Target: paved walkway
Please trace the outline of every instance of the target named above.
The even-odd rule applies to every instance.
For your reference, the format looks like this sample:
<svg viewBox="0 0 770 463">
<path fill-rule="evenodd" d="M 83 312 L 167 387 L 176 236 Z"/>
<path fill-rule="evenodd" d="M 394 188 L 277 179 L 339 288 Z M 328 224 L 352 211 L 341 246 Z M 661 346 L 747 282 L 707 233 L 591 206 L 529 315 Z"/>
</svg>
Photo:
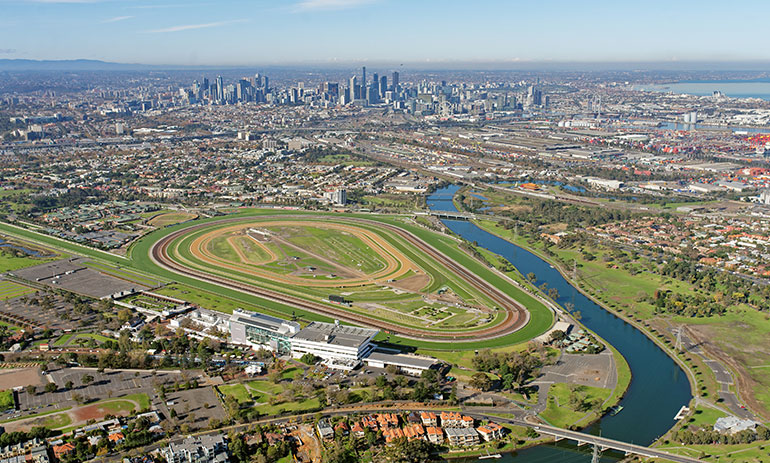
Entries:
<svg viewBox="0 0 770 463">
<path fill-rule="evenodd" d="M 735 383 L 731 371 L 717 360 L 708 358 L 700 345 L 694 342 L 687 333 L 687 329 L 684 329 L 681 336 L 682 342 L 682 347 L 684 350 L 700 357 L 708 367 L 712 370 L 717 382 L 720 386 L 719 395 L 725 405 L 733 415 L 743 419 L 756 420 L 757 418 L 752 412 L 744 407 L 736 395 L 728 388 Z M 675 338 L 677 328 L 671 328 L 670 330 Z"/>
</svg>

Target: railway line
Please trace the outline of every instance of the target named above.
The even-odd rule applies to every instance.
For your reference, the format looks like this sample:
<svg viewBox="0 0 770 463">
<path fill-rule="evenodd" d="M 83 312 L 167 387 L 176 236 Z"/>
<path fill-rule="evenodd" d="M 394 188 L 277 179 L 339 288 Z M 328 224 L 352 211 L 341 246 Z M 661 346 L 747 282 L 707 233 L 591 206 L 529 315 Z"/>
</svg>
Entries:
<svg viewBox="0 0 770 463">
<path fill-rule="evenodd" d="M 490 339 L 507 335 L 525 326 L 529 320 L 529 313 L 526 308 L 504 292 L 481 278 L 408 231 L 392 225 L 371 220 L 356 218 L 345 218 L 346 221 L 372 225 L 385 229 L 397 235 L 451 271 L 455 273 L 499 305 L 500 309 L 505 312 L 503 321 L 493 326 L 470 332 L 466 331 L 437 331 L 407 327 L 391 322 L 362 315 L 319 302 L 214 275 L 182 265 L 168 256 L 168 249 L 172 242 L 183 235 L 212 225 L 254 220 L 250 217 L 226 219 L 188 227 L 169 234 L 153 244 L 150 250 L 150 257 L 156 264 L 173 272 L 263 298 L 268 300 L 351 323 L 377 328 L 409 338 L 442 342 L 451 342 Z M 268 216 L 259 216 L 260 219 L 272 218 Z M 282 215 L 281 218 L 291 217 Z"/>
</svg>

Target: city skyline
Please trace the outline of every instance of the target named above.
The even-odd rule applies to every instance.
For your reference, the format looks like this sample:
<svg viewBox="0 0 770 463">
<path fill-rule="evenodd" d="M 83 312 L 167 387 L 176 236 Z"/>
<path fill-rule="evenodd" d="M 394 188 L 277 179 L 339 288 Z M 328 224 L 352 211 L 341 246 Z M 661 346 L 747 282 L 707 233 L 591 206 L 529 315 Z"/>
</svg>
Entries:
<svg viewBox="0 0 770 463">
<path fill-rule="evenodd" d="M 94 59 L 114 62 L 195 66 L 284 65 L 307 63 L 326 65 L 362 62 L 401 62 L 441 67 L 455 63 L 508 65 L 568 63 L 703 62 L 764 62 L 770 60 L 770 52 L 750 45 L 766 43 L 761 12 L 770 8 L 759 1 L 741 1 L 728 10 L 720 9 L 718 2 L 652 2 L 642 5 L 550 1 L 544 6 L 490 0 L 481 3 L 424 1 L 415 4 L 400 0 L 303 0 L 281 3 L 234 0 L 213 3 L 201 0 L 163 3 L 124 0 L 0 0 L 6 14 L 0 21 L 0 59 Z"/>
</svg>

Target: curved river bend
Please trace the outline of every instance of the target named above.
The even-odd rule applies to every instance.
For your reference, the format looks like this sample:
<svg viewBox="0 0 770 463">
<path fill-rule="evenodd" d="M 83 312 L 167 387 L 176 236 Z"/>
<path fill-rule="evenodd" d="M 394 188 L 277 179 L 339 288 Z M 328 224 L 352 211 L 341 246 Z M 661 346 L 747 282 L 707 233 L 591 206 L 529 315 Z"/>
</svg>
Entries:
<svg viewBox="0 0 770 463">
<path fill-rule="evenodd" d="M 470 222 L 449 220 L 443 220 L 444 224 L 459 236 L 506 258 L 524 275 L 533 272 L 537 277 L 537 285 L 547 283 L 548 287 L 557 289 L 560 295 L 558 302 L 562 305 L 570 301 L 581 312 L 583 324 L 615 347 L 626 359 L 631 369 L 633 378 L 627 393 L 620 403 L 624 410 L 613 416 L 606 416 L 587 430 L 592 433 L 641 445 L 648 445 L 675 425 L 673 418 L 681 406 L 688 404 L 691 398 L 689 381 L 684 371 L 653 342 L 637 329 L 599 306 L 568 283 L 559 272 L 537 256 L 511 243 L 485 231 Z M 521 451 L 514 455 L 505 455 L 501 462 L 591 462 L 591 449 L 577 449 L 574 445 L 566 444 L 546 445 Z M 459 187 L 452 185 L 436 191 L 428 197 L 428 208 L 437 211 L 456 211 L 452 199 Z M 610 454 L 601 461 L 616 461 Z"/>
</svg>

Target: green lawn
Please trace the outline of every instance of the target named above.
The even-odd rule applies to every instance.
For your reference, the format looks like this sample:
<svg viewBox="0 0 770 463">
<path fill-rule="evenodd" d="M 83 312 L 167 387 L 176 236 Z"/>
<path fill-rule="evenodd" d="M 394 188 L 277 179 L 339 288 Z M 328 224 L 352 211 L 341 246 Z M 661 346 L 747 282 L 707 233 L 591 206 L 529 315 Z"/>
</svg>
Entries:
<svg viewBox="0 0 770 463">
<path fill-rule="evenodd" d="M 114 414 L 134 411 L 135 407 L 134 403 L 126 400 L 116 399 L 110 399 L 112 400 L 102 401 L 97 403 L 98 406 Z"/>
<path fill-rule="evenodd" d="M 252 397 L 251 395 L 243 384 L 232 384 L 228 385 L 222 385 L 218 386 L 219 391 L 224 395 L 233 397 L 240 403 L 246 403 L 251 401 Z"/>
<path fill-rule="evenodd" d="M 71 333 L 66 333 L 68 334 L 64 334 L 57 339 L 53 344 L 53 346 L 58 347 L 60 347 L 66 345 L 69 340 L 75 335 Z"/>
<path fill-rule="evenodd" d="M 138 403 L 140 410 L 149 410 L 151 404 L 150 397 L 145 393 L 136 393 L 120 397 L 120 399 L 131 400 Z"/>
<path fill-rule="evenodd" d="M 42 421 L 42 426 L 52 430 L 62 428 L 67 426 L 71 424 L 72 420 L 70 416 L 66 413 L 59 413 L 50 415 Z"/>
<path fill-rule="evenodd" d="M 12 390 L 4 390 L 0 392 L 0 411 L 4 411 L 15 407 L 15 402 Z"/>
<path fill-rule="evenodd" d="M 572 386 L 566 384 L 558 383 L 549 387 L 547 409 L 539 416 L 554 426 L 566 428 L 573 424 L 580 422 L 585 423 L 589 422 L 592 418 L 597 417 L 601 409 L 593 408 L 589 410 L 579 410 L 570 403 L 571 389 Z M 577 386 L 575 394 L 583 398 L 587 403 L 597 399 L 603 402 L 610 396 L 611 390 L 603 388 L 599 388 L 587 386 Z"/>
<path fill-rule="evenodd" d="M 717 419 L 723 417 L 727 416 L 727 414 L 719 410 L 708 407 L 699 407 L 694 410 L 692 416 L 687 421 L 688 426 L 704 427 L 707 428 L 713 426 Z"/>
<path fill-rule="evenodd" d="M 673 453 L 701 459 L 705 461 L 724 463 L 760 463 L 770 461 L 770 442 L 766 441 L 760 441 L 749 444 L 727 445 L 690 445 L 685 447 L 677 443 L 671 443 L 660 446 L 660 449 Z"/>
<path fill-rule="evenodd" d="M 35 292 L 33 288 L 12 282 L 13 281 L 4 280 L 0 282 L 0 301 L 3 301 L 11 299 Z"/>
</svg>

